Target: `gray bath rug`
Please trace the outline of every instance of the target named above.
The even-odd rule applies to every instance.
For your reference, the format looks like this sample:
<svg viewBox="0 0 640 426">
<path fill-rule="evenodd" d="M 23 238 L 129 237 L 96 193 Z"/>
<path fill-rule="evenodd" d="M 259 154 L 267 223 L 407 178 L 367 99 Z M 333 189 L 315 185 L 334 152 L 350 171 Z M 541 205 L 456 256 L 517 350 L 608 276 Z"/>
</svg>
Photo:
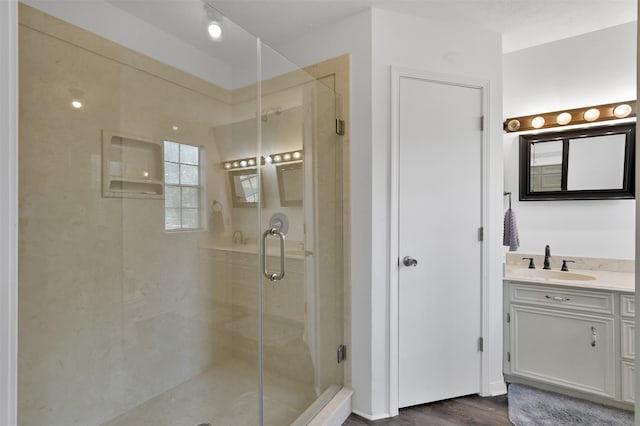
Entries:
<svg viewBox="0 0 640 426">
<path fill-rule="evenodd" d="M 508 390 L 508 403 L 509 419 L 516 426 L 633 426 L 634 416 L 632 412 L 617 409 L 555 393 L 540 390 L 517 384 L 510 384 Z"/>
</svg>

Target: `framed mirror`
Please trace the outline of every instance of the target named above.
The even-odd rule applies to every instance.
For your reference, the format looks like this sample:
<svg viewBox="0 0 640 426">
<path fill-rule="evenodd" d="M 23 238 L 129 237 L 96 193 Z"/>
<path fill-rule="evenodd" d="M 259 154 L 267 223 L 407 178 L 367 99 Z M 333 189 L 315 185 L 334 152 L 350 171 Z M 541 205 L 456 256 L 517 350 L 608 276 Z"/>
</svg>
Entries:
<svg viewBox="0 0 640 426">
<path fill-rule="evenodd" d="M 626 123 L 621 125 L 592 127 L 566 131 L 520 135 L 520 201 L 547 200 L 614 199 L 627 199 L 635 197 L 635 123 Z"/>
<path fill-rule="evenodd" d="M 303 206 L 303 165 L 302 161 L 297 163 L 285 164 L 276 166 L 278 184 L 280 201 L 280 205 L 284 207 L 295 206 Z"/>
<path fill-rule="evenodd" d="M 258 175 L 256 169 L 245 169 L 229 171 L 229 177 L 233 207 L 256 207 L 259 199 L 263 200 L 259 191 L 262 185 L 258 185 Z M 265 206 L 262 201 L 262 206 Z"/>
</svg>

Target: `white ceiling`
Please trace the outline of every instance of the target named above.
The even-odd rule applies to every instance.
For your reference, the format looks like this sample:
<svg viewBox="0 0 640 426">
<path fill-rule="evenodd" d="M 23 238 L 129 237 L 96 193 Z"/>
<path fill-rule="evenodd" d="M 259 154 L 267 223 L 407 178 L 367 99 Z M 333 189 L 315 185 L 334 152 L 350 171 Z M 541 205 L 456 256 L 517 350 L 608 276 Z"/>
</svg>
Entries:
<svg viewBox="0 0 640 426">
<path fill-rule="evenodd" d="M 477 25 L 503 34 L 503 51 L 508 52 L 637 20 L 637 0 L 212 0 L 217 8 L 236 22 L 256 34 L 275 47 L 310 30 L 343 18 L 369 7 L 375 7 L 442 21 L 461 19 L 467 20 L 471 25 Z"/>
<path fill-rule="evenodd" d="M 376 7 L 442 21 L 465 19 L 471 25 L 480 26 L 502 34 L 504 53 L 637 20 L 637 0 L 207 0 L 233 21 L 277 50 L 279 46 L 307 32 L 332 23 L 370 7 Z M 229 61 L 237 47 L 235 41 L 251 46 L 251 40 L 236 27 L 226 43 L 212 44 L 203 34 L 205 14 L 201 0 L 172 0 L 152 1 L 130 0 L 106 0 L 112 4 L 178 37 L 216 57 Z"/>
</svg>

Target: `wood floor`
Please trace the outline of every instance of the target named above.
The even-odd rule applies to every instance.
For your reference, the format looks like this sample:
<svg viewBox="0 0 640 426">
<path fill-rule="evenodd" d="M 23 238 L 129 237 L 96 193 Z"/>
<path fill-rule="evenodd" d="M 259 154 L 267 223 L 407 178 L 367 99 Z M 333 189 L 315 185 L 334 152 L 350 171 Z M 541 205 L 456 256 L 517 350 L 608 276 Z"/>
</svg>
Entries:
<svg viewBox="0 0 640 426">
<path fill-rule="evenodd" d="M 374 421 L 369 421 L 352 413 L 342 426 L 361 426 L 365 425 L 386 426 L 511 426 L 508 416 L 507 395 L 492 397 L 481 397 L 477 395 L 473 395 L 401 409 L 399 416 L 393 418 Z"/>
</svg>

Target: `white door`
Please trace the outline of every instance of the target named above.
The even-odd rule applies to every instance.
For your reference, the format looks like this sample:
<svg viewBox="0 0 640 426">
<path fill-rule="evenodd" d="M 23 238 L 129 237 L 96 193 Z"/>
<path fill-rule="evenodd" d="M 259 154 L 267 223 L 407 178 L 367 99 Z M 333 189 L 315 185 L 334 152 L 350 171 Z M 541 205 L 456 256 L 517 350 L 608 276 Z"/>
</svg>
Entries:
<svg viewBox="0 0 640 426">
<path fill-rule="evenodd" d="M 482 89 L 401 76 L 399 86 L 399 179 L 398 244 L 400 261 L 398 270 L 399 306 L 399 406 L 404 407 L 480 392 L 481 364 L 479 341 L 481 334 L 481 243 L 478 238 L 481 224 L 482 178 Z M 405 266 L 403 260 L 406 256 L 417 260 L 417 266 Z"/>
</svg>

